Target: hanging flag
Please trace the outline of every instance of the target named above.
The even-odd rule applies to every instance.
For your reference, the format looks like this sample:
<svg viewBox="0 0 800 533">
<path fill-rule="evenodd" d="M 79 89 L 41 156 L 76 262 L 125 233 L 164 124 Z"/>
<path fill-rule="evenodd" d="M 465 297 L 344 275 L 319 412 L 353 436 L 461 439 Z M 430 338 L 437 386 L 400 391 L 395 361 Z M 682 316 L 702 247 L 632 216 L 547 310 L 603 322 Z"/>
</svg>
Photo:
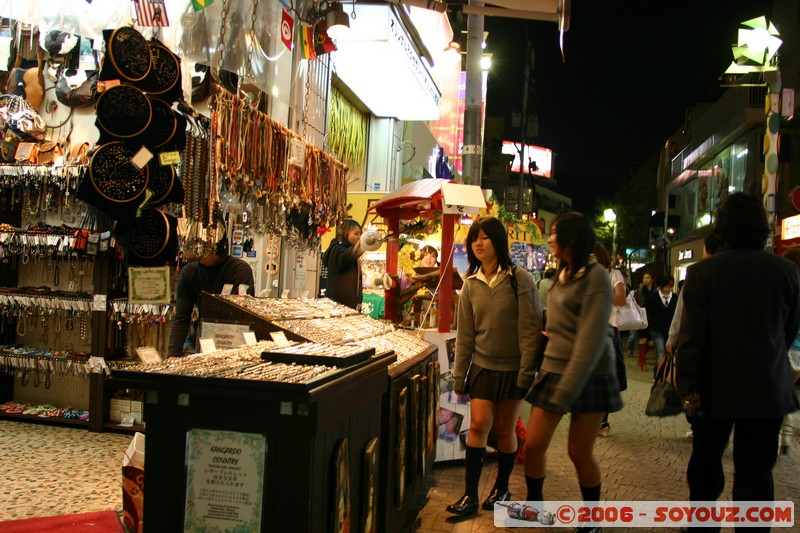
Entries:
<svg viewBox="0 0 800 533">
<path fill-rule="evenodd" d="M 301 24 L 299 27 L 299 44 L 302 57 L 309 60 L 316 60 L 316 55 L 314 45 L 314 31 L 312 26 Z"/>
<path fill-rule="evenodd" d="M 314 26 L 315 48 L 315 52 L 317 56 L 320 56 L 337 50 L 336 46 L 327 33 L 327 27 L 325 22 L 319 22 Z"/>
<path fill-rule="evenodd" d="M 214 0 L 192 0 L 192 5 L 195 12 L 199 11 L 209 6 L 213 3 Z"/>
<path fill-rule="evenodd" d="M 287 10 L 283 8 L 282 12 L 282 16 L 280 32 L 281 34 L 281 39 L 283 43 L 287 48 L 287 49 L 292 50 L 294 24 L 294 20 Z"/>
<path fill-rule="evenodd" d="M 135 0 L 135 4 L 137 16 L 137 23 L 139 26 L 158 27 L 165 27 L 169 26 L 166 7 L 163 0 Z"/>
</svg>

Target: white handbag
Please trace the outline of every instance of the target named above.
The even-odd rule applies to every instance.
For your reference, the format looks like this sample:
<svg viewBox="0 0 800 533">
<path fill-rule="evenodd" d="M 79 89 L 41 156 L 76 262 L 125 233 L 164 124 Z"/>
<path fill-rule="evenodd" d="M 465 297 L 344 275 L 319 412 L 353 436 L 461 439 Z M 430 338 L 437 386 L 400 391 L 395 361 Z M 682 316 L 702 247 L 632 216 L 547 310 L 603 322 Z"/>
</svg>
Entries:
<svg viewBox="0 0 800 533">
<path fill-rule="evenodd" d="M 616 313 L 617 327 L 620 331 L 631 330 L 639 330 L 648 328 L 648 323 L 646 310 L 638 305 L 634 297 L 633 292 L 627 295 L 625 306 L 614 306 L 614 312 Z"/>
</svg>

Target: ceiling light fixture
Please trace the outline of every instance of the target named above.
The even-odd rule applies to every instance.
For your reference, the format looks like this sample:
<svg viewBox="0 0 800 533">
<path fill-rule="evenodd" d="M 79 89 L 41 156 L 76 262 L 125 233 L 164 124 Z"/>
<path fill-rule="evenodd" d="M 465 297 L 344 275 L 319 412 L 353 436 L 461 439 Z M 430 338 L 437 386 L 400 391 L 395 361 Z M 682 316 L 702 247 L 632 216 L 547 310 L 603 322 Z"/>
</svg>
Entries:
<svg viewBox="0 0 800 533">
<path fill-rule="evenodd" d="M 321 2 L 320 7 L 320 16 L 324 19 L 328 36 L 335 40 L 349 30 L 349 18 L 348 14 L 344 12 L 342 4 L 337 1 L 332 2 Z"/>
</svg>

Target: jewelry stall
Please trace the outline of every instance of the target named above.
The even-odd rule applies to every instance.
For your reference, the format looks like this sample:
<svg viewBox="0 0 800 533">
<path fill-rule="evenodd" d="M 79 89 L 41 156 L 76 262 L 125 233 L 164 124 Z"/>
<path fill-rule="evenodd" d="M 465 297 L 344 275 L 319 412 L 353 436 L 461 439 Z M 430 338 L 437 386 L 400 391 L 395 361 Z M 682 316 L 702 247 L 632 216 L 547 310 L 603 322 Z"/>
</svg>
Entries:
<svg viewBox="0 0 800 533">
<path fill-rule="evenodd" d="M 362 530 L 396 531 L 417 511 L 417 499 L 433 464 L 438 416 L 438 367 L 436 348 L 413 334 L 325 299 L 297 300 L 202 294 L 201 338 L 238 339 L 240 345 L 232 349 L 112 371 L 111 382 L 145 390 L 146 444 L 148 487 L 144 504 L 145 516 L 159 517 L 159 528 L 174 530 L 188 526 L 258 524 L 257 531 L 344 531 L 342 523 Z M 227 458 L 222 449 L 243 450 L 230 459 L 244 458 L 261 480 L 242 479 L 241 472 L 219 474 L 223 484 L 215 486 L 213 474 Z M 258 339 L 251 347 L 242 341 Z"/>
</svg>

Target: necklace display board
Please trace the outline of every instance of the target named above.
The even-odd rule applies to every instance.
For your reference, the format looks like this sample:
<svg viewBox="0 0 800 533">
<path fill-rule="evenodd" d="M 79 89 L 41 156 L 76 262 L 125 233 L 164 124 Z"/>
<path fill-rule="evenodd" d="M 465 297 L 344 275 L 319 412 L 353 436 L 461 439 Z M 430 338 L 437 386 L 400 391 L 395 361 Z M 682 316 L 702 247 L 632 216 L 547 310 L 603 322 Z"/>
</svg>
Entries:
<svg viewBox="0 0 800 533">
<path fill-rule="evenodd" d="M 186 430 L 195 427 L 265 433 L 267 441 L 263 531 L 331 531 L 331 502 L 342 494 L 331 487 L 333 473 L 332 463 L 337 443 L 346 437 L 349 451 L 350 526 L 359 527 L 365 521 L 378 524 L 377 531 L 395 532 L 416 512 L 427 491 L 425 480 L 433 465 L 438 424 L 438 368 L 436 347 L 408 332 L 326 299 L 307 300 L 262 298 L 234 295 L 219 296 L 204 293 L 201 297 L 202 322 L 248 327 L 259 340 L 269 339 L 271 333 L 281 332 L 292 345 L 288 350 L 315 353 L 348 350 L 358 354 L 373 351 L 378 354 L 348 367 L 333 367 L 306 385 L 240 380 L 233 384 L 215 368 L 213 376 L 203 375 L 214 354 L 174 360 L 172 372 L 179 374 L 112 372 L 111 384 L 159 391 L 148 395 L 144 410 L 147 421 L 147 447 L 158 459 L 147 458 L 148 472 L 155 463 L 156 479 L 147 478 L 147 487 L 155 487 L 154 502 L 145 494 L 145 515 L 171 517 L 172 530 L 180 526 L 182 508 L 172 495 L 184 493 Z M 235 361 L 225 358 L 241 377 L 263 375 L 272 364 L 259 358 Z M 307 410 L 311 419 L 278 414 L 283 409 Z M 378 373 L 375 364 L 387 354 L 393 354 Z M 180 394 L 188 395 L 189 406 L 185 409 L 178 405 Z M 272 353 L 288 349 L 273 347 L 262 351 Z M 272 516 L 270 509 L 280 509 L 279 515 Z M 216 353 L 237 353 L 235 349 Z M 292 502 L 283 502 L 288 493 Z M 303 510 L 294 508 L 302 502 Z"/>
</svg>

